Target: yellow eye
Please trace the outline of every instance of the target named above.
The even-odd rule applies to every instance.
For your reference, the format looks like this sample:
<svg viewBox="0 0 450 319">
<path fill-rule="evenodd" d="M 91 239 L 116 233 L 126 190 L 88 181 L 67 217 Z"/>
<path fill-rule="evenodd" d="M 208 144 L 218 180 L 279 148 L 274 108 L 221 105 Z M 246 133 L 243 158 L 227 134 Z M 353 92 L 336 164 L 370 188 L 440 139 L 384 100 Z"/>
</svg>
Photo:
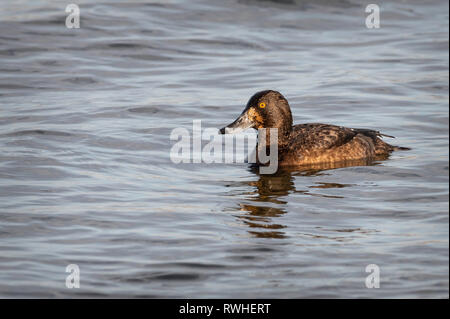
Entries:
<svg viewBox="0 0 450 319">
<path fill-rule="evenodd" d="M 263 102 L 259 103 L 259 105 L 260 108 L 265 108 L 266 106 L 267 105 Z"/>
</svg>

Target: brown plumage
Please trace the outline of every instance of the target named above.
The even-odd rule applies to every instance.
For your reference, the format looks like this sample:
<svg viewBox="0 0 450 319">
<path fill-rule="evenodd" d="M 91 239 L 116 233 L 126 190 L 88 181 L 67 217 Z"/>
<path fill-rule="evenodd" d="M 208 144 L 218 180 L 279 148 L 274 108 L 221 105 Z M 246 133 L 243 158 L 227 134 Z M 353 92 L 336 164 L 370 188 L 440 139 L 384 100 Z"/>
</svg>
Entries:
<svg viewBox="0 0 450 319">
<path fill-rule="evenodd" d="M 288 101 L 277 91 L 268 90 L 259 92 L 252 96 L 243 112 L 236 121 L 221 129 L 221 133 L 225 133 L 225 129 L 232 133 L 238 130 L 250 128 L 278 128 L 279 166 L 294 166 L 311 165 L 341 162 L 368 161 L 379 159 L 386 159 L 393 150 L 407 150 L 407 148 L 393 146 L 383 141 L 381 137 L 393 137 L 374 130 L 349 128 L 327 124 L 313 123 L 292 125 L 292 115 Z"/>
</svg>

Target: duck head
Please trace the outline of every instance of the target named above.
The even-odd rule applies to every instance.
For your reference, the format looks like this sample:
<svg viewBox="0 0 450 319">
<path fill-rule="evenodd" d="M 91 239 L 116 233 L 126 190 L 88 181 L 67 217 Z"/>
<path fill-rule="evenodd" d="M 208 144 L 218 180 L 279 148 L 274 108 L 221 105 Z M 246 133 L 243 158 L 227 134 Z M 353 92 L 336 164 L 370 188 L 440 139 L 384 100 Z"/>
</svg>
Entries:
<svg viewBox="0 0 450 319">
<path fill-rule="evenodd" d="M 264 128 L 278 128 L 278 136 L 287 136 L 291 132 L 292 126 L 292 115 L 288 102 L 281 93 L 271 90 L 267 90 L 258 92 L 251 97 L 241 115 L 232 123 L 220 130 L 221 134 L 231 133 L 236 133 L 249 128 L 253 128 L 257 129 Z"/>
</svg>

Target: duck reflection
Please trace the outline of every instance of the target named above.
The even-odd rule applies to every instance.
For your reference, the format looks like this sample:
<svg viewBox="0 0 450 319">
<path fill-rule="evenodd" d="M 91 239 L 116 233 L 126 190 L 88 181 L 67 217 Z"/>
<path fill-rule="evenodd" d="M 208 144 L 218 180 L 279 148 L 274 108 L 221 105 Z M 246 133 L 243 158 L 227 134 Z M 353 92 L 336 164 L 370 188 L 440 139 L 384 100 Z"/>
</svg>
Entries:
<svg viewBox="0 0 450 319">
<path fill-rule="evenodd" d="M 240 203 L 240 210 L 247 213 L 237 216 L 240 220 L 250 228 L 249 233 L 256 237 L 265 238 L 284 238 L 285 234 L 281 229 L 287 227 L 273 222 L 273 218 L 281 216 L 287 212 L 284 207 L 288 203 L 281 198 L 286 195 L 295 190 L 293 178 L 290 172 L 278 172 L 272 175 L 263 175 L 259 174 L 259 169 L 252 167 L 250 170 L 258 176 L 258 180 L 248 182 L 248 186 L 253 186 L 255 189 L 248 198 L 248 199 L 256 204 Z"/>
<path fill-rule="evenodd" d="M 281 239 L 287 237 L 284 230 L 287 226 L 275 222 L 277 218 L 287 213 L 287 196 L 292 193 L 299 193 L 304 195 L 317 196 L 328 198 L 342 198 L 342 196 L 335 196 L 313 193 L 308 190 L 297 190 L 294 181 L 297 176 L 315 176 L 326 175 L 325 171 L 333 169 L 351 166 L 367 166 L 376 165 L 379 162 L 355 161 L 343 163 L 327 163 L 323 165 L 314 165 L 305 167 L 285 168 L 280 169 L 274 174 L 268 175 L 259 173 L 259 168 L 253 165 L 248 169 L 259 178 L 255 181 L 243 182 L 255 190 L 245 193 L 246 197 L 246 202 L 239 204 L 242 214 L 236 216 L 240 221 L 249 227 L 248 233 L 259 238 L 276 238 Z M 341 188 L 354 186 L 350 184 L 326 183 L 319 182 L 307 188 Z"/>
</svg>

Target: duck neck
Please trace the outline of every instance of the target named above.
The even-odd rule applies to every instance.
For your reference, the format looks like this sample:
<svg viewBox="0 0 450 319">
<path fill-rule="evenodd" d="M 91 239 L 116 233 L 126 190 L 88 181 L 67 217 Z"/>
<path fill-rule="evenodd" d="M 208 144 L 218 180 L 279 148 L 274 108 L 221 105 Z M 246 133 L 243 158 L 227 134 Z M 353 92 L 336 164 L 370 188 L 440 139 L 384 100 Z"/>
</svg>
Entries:
<svg viewBox="0 0 450 319">
<path fill-rule="evenodd" d="M 281 127 L 278 127 L 266 128 L 266 147 L 270 147 L 272 143 L 277 143 L 278 149 L 278 151 L 282 150 L 286 148 L 287 148 L 292 128 L 292 124 Z M 277 138 L 275 141 L 273 136 L 271 139 L 271 130 L 274 130 L 272 129 L 276 129 L 277 134 Z M 259 138 L 263 138 L 265 137 L 261 137 Z"/>
<path fill-rule="evenodd" d="M 279 130 L 278 143 L 278 148 L 280 152 L 288 147 L 289 138 L 291 133 L 291 130 L 287 131 L 288 130 L 282 131 L 284 130 Z"/>
<path fill-rule="evenodd" d="M 283 121 L 277 125 L 278 133 L 278 149 L 281 150 L 287 147 L 288 141 L 289 143 L 289 138 L 291 134 L 292 128 L 292 118 L 290 114 L 288 115 L 290 116 L 285 117 Z"/>
</svg>

